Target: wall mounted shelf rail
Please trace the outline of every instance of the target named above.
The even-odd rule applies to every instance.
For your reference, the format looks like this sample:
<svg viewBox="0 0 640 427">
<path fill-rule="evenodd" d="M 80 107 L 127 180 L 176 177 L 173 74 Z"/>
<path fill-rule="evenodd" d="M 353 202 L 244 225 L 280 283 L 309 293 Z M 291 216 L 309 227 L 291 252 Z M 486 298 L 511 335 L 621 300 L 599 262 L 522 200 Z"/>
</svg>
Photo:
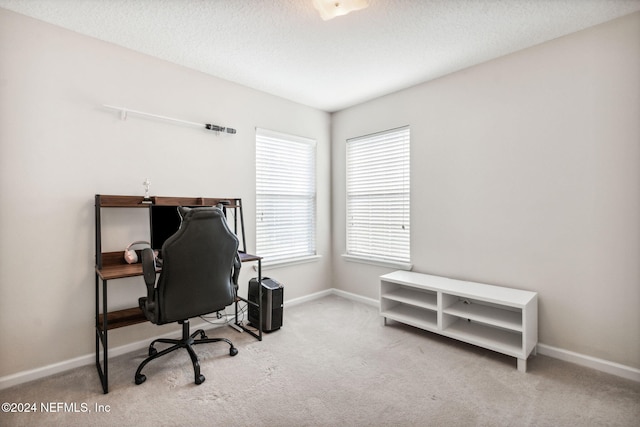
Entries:
<svg viewBox="0 0 640 427">
<path fill-rule="evenodd" d="M 115 106 L 104 104 L 103 107 L 114 110 L 119 111 L 121 120 L 125 120 L 129 114 L 137 115 L 180 124 L 204 129 L 216 132 L 225 132 L 231 134 L 236 134 L 236 129 L 229 127 L 225 127 L 218 125 L 206 123 L 198 123 L 156 114 L 131 109 L 124 107 Z"/>
</svg>

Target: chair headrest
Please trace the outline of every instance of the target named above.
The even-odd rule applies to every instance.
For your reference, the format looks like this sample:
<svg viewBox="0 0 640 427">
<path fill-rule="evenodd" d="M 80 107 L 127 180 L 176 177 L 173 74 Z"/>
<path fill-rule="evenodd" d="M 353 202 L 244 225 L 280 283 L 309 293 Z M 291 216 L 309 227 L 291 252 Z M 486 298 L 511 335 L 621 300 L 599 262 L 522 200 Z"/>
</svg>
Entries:
<svg viewBox="0 0 640 427">
<path fill-rule="evenodd" d="M 200 212 L 211 213 L 215 216 L 222 216 L 223 214 L 220 205 L 213 207 L 197 207 L 193 208 L 180 206 L 178 208 L 178 212 L 182 221 L 189 219 L 194 216 L 199 215 Z"/>
</svg>

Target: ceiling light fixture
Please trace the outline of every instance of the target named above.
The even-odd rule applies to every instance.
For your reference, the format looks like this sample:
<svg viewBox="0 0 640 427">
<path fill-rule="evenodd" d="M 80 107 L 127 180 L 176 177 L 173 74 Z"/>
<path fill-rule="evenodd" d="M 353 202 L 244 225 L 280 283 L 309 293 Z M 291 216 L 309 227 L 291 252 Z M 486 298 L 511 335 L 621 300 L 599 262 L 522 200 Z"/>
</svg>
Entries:
<svg viewBox="0 0 640 427">
<path fill-rule="evenodd" d="M 337 16 L 345 15 L 351 12 L 365 8 L 369 6 L 369 0 L 313 0 L 313 5 L 319 12 L 322 19 L 326 21 L 332 19 Z"/>
</svg>

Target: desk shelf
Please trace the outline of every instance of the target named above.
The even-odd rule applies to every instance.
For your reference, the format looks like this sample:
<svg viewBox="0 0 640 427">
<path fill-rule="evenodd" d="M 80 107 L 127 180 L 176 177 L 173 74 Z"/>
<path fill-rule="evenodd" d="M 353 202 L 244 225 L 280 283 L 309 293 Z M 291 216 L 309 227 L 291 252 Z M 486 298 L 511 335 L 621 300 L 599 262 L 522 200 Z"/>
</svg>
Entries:
<svg viewBox="0 0 640 427">
<path fill-rule="evenodd" d="M 146 322 L 148 321 L 142 311 L 139 307 L 132 308 L 109 312 L 106 316 L 107 322 L 106 330 L 109 330 Z M 99 329 L 104 329 L 104 314 L 99 314 L 98 321 L 98 325 Z"/>
<path fill-rule="evenodd" d="M 123 251 L 119 251 L 117 252 L 111 252 L 101 253 L 102 267 L 100 268 L 96 265 L 96 274 L 103 280 L 110 280 L 131 277 L 140 276 L 143 274 L 142 269 L 142 263 L 128 264 L 124 261 L 123 255 Z"/>
<path fill-rule="evenodd" d="M 139 306 L 121 310 L 108 311 L 108 281 L 130 277 L 143 276 L 142 263 L 128 264 L 123 259 L 123 251 L 111 252 L 102 252 L 102 232 L 101 217 L 103 208 L 133 208 L 148 209 L 152 206 L 186 206 L 190 207 L 224 205 L 225 211 L 234 210 L 233 220 L 233 228 L 236 235 L 240 238 L 241 245 L 239 252 L 241 262 L 258 262 L 258 279 L 261 280 L 261 256 L 247 254 L 244 232 L 244 224 L 241 198 L 174 197 L 154 196 L 147 199 L 140 196 L 104 195 L 95 195 L 95 319 L 96 341 L 96 367 L 102 384 L 103 392 L 108 394 L 108 331 L 114 329 L 147 322 L 146 318 Z M 259 340 L 262 340 L 262 324 L 256 331 L 248 329 L 238 321 L 238 304 L 240 300 L 258 306 L 260 319 L 262 316 L 260 304 L 253 303 L 239 297 L 235 301 L 235 326 L 245 331 Z M 259 301 L 262 301 L 261 289 Z"/>
</svg>

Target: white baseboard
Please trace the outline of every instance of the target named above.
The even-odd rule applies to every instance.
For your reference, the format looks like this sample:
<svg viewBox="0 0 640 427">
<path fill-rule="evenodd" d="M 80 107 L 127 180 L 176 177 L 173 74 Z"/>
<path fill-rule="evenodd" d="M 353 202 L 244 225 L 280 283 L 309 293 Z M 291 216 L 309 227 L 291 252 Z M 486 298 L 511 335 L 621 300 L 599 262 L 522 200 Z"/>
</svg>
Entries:
<svg viewBox="0 0 640 427">
<path fill-rule="evenodd" d="M 291 307 L 306 302 L 321 298 L 332 294 L 333 289 L 329 289 L 321 291 L 312 294 L 301 297 L 295 298 L 284 302 L 284 307 Z"/>
<path fill-rule="evenodd" d="M 640 383 L 640 370 L 627 366 L 539 343 L 536 350 L 540 354 L 562 360 L 635 381 Z M 95 363 L 95 354 L 90 354 L 82 356 L 34 369 L 0 377 L 0 390 L 31 381 L 39 379 L 75 368 Z M 379 300 L 332 288 L 312 294 L 286 301 L 284 307 L 290 307 L 330 295 L 335 295 L 372 306 L 379 307 Z M 177 332 L 171 332 L 158 337 L 154 337 L 110 349 L 109 354 L 110 358 L 146 348 L 153 339 L 159 338 L 174 337 Z M 192 325 L 192 329 L 210 329 L 217 326 L 204 321 L 197 324 Z"/>
<path fill-rule="evenodd" d="M 628 366 L 605 360 L 554 347 L 539 343 L 537 346 L 537 352 L 540 354 L 579 365 L 595 369 L 607 373 L 635 381 L 640 383 L 640 369 L 636 369 Z"/>
<path fill-rule="evenodd" d="M 31 370 L 23 371 L 3 377 L 0 377 L 0 390 L 2 390 L 16 385 L 39 379 L 62 372 L 75 368 L 87 365 L 95 361 L 95 354 L 91 354 L 74 358 L 53 364 Z"/>
<path fill-rule="evenodd" d="M 332 294 L 348 299 L 355 301 L 378 308 L 379 306 L 379 300 L 377 299 L 370 298 L 333 288 L 332 290 Z"/>
<path fill-rule="evenodd" d="M 34 369 L 20 372 L 6 376 L 0 378 L 0 390 L 2 390 L 16 385 L 43 378 L 72 369 L 88 365 L 95 365 L 95 352 L 87 355 L 82 356 Z M 180 331 L 174 331 L 165 334 L 109 349 L 109 359 L 128 353 L 147 348 L 150 342 L 158 338 L 175 338 L 179 336 Z M 201 329 L 209 330 L 219 326 L 203 321 L 191 326 L 192 330 Z M 98 376 L 96 372 L 96 380 Z"/>
<path fill-rule="evenodd" d="M 319 292 L 301 297 L 291 300 L 285 301 L 284 306 L 286 307 L 290 307 L 306 302 L 321 298 L 327 296 L 332 295 L 336 295 L 348 299 L 352 300 L 372 306 L 379 307 L 379 300 L 370 298 L 333 288 L 325 290 Z"/>
</svg>

